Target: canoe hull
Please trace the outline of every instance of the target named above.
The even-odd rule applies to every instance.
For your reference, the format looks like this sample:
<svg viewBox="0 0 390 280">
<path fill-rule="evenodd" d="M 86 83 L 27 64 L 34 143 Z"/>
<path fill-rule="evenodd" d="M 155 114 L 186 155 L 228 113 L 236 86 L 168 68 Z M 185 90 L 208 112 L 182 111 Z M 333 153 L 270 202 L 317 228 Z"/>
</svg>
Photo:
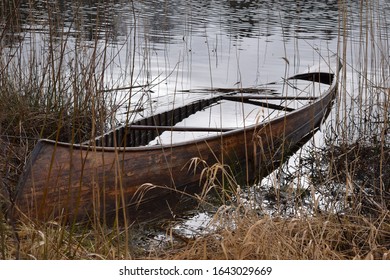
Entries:
<svg viewBox="0 0 390 280">
<path fill-rule="evenodd" d="M 221 133 L 220 135 L 167 146 L 158 145 L 146 147 L 101 147 L 90 144 L 72 144 L 43 140 L 39 141 L 32 153 L 18 186 L 13 213 L 14 217 L 26 216 L 31 219 L 45 221 L 56 219 L 75 221 L 118 218 L 137 220 L 145 214 L 152 216 L 164 212 L 164 207 L 170 211 L 174 208 L 174 203 L 181 198 L 203 190 L 205 178 L 201 176 L 203 169 L 218 164 L 229 167 L 237 177 L 241 178 L 243 184 L 253 184 L 274 170 L 283 162 L 316 131 L 325 117 L 329 114 L 337 88 L 334 80 L 329 89 L 322 96 L 312 103 L 278 118 L 244 128 Z M 190 163 L 195 159 L 200 159 L 204 163 L 195 167 Z"/>
</svg>

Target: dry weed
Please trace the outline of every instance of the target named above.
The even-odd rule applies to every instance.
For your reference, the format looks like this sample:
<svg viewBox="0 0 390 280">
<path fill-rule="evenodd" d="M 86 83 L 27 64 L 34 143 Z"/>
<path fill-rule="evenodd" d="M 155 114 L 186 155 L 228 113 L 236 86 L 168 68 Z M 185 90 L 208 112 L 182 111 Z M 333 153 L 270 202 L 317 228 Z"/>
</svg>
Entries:
<svg viewBox="0 0 390 280">
<path fill-rule="evenodd" d="M 272 218 L 268 216 L 261 217 L 249 212 L 245 215 L 235 215 L 215 233 L 193 240 L 178 252 L 172 251 L 167 252 L 163 257 L 169 259 L 228 259 L 241 260 L 245 259 L 306 260 L 321 260 L 370 259 L 390 259 L 390 218 L 389 213 L 384 213 L 374 221 L 360 216 L 345 216 L 333 215 L 291 219 L 279 218 Z"/>
</svg>

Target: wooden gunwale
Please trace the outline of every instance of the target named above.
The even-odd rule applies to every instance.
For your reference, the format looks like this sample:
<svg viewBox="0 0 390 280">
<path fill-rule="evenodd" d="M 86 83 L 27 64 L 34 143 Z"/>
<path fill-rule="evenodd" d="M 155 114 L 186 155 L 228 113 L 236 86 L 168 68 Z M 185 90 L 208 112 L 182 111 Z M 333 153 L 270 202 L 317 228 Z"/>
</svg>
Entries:
<svg viewBox="0 0 390 280">
<path fill-rule="evenodd" d="M 269 121 L 259 123 L 244 127 L 236 128 L 222 128 L 224 136 L 228 136 L 232 134 L 239 134 L 245 131 L 253 130 L 264 125 L 271 125 L 276 122 L 283 120 L 288 116 L 292 116 L 294 114 L 298 114 L 303 111 L 308 107 L 313 107 L 317 104 L 326 103 L 331 99 L 336 90 L 336 78 L 327 91 L 323 93 L 321 97 L 309 98 L 311 100 L 315 100 L 313 103 L 305 105 L 286 114 L 286 115 L 277 117 Z M 97 151 L 103 151 L 112 152 L 119 151 L 146 150 L 161 150 L 161 146 L 124 147 L 119 146 L 115 147 L 103 146 L 96 146 L 92 144 L 74 144 L 46 139 L 42 139 L 38 142 L 45 142 L 62 146 L 72 146 L 78 149 L 84 149 L 88 150 L 92 148 Z M 133 130 L 142 129 L 158 130 L 162 130 L 166 128 L 169 131 L 173 131 L 177 128 L 180 131 L 185 131 L 185 128 L 170 126 L 162 126 L 132 125 L 130 124 L 126 129 Z M 184 142 L 174 143 L 166 146 L 170 148 L 178 147 L 179 146 L 192 145 L 200 141 L 210 141 L 213 139 L 219 139 L 220 135 L 214 135 L 210 136 L 206 136 L 200 139 L 191 140 Z M 193 127 L 194 131 L 198 129 L 201 131 L 206 130 L 209 128 Z M 218 101 L 225 96 L 220 96 L 214 99 Z M 221 128 L 216 128 L 217 132 L 221 131 Z"/>
</svg>

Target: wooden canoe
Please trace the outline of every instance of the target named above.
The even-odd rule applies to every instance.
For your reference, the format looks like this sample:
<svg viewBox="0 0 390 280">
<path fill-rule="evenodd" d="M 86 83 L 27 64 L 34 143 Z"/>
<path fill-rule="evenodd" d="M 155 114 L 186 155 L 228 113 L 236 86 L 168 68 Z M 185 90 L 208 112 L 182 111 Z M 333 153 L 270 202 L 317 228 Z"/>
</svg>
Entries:
<svg viewBox="0 0 390 280">
<path fill-rule="evenodd" d="M 232 169 L 242 178 L 244 184 L 253 184 L 271 172 L 316 131 L 325 117 L 329 114 L 337 89 L 337 71 L 331 70 L 327 72 L 312 72 L 296 75 L 284 81 L 284 85 L 299 80 L 313 81 L 327 86 L 317 97 L 284 96 L 267 88 L 263 91 L 267 94 L 226 93 L 209 98 L 196 101 L 149 117 L 143 118 L 109 132 L 89 142 L 78 144 L 65 143 L 41 139 L 33 150 L 18 185 L 12 213 L 14 217 L 24 216 L 34 220 L 46 221 L 55 219 L 78 221 L 124 216 L 130 219 L 136 219 L 140 211 L 153 216 L 162 210 L 162 205 L 169 209 L 169 198 L 176 197 L 186 193 L 202 192 L 203 183 L 201 179 L 202 168 L 190 166 L 191 161 L 197 158 L 209 166 L 219 163 Z M 224 100 L 234 101 L 283 112 L 279 116 L 243 127 L 225 128 L 200 127 L 198 126 L 186 127 L 175 125 L 192 115 Z M 203 137 L 174 143 L 149 145 L 153 140 L 168 132 L 201 132 L 214 133 Z M 287 100 L 301 100 L 308 101 L 301 108 L 290 108 L 285 105 Z"/>
</svg>

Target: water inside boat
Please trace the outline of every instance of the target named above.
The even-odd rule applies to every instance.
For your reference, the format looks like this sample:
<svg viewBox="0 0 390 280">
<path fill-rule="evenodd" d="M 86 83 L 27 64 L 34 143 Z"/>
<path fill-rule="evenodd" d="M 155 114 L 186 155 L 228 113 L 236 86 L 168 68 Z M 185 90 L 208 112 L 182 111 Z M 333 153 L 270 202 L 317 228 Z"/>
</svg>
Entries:
<svg viewBox="0 0 390 280">
<path fill-rule="evenodd" d="M 149 142 L 147 145 L 168 145 L 174 143 L 189 141 L 210 136 L 219 135 L 225 131 L 248 127 L 286 114 L 310 103 L 321 95 L 321 90 L 326 89 L 325 85 L 316 82 L 297 80 L 292 80 L 279 84 L 271 84 L 264 88 L 257 89 L 255 92 L 247 90 L 247 92 L 233 91 L 227 94 L 225 98 L 191 115 L 176 124 L 174 129 L 165 131 Z M 187 130 L 176 131 L 175 128 L 187 128 L 199 128 L 199 131 Z M 196 95 L 196 90 L 190 93 Z M 200 128 L 204 128 L 203 132 Z"/>
</svg>

